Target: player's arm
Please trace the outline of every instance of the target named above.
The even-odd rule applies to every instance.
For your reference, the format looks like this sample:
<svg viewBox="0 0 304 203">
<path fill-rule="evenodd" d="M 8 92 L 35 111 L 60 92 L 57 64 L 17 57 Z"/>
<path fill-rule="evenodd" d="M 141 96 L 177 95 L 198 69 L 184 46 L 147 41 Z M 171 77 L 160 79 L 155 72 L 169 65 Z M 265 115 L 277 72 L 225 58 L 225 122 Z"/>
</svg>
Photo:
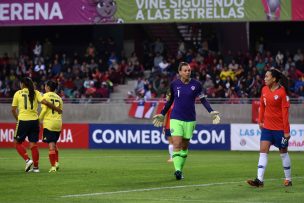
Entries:
<svg viewBox="0 0 304 203">
<path fill-rule="evenodd" d="M 289 109 L 290 105 L 289 101 L 289 97 L 285 94 L 282 98 L 282 114 L 284 130 L 284 137 L 288 139 L 290 138 L 290 132 L 289 115 Z"/>
<path fill-rule="evenodd" d="M 198 90 L 199 90 L 198 92 L 198 96 L 200 100 L 201 103 L 207 111 L 208 111 L 212 118 L 212 123 L 215 124 L 219 124 L 220 122 L 220 118 L 219 114 L 221 114 L 217 111 L 213 110 L 210 104 L 207 100 L 206 97 L 207 97 L 203 92 L 203 90 L 201 86 L 200 86 Z"/>
<path fill-rule="evenodd" d="M 12 105 L 11 111 L 15 119 L 18 121 L 18 114 L 17 109 L 18 105 L 17 92 L 14 94 Z"/>
<path fill-rule="evenodd" d="M 258 123 L 260 128 L 263 128 L 264 122 L 264 115 L 266 103 L 266 101 L 263 101 L 263 89 L 261 95 L 260 100 L 259 115 L 258 119 Z"/>
<path fill-rule="evenodd" d="M 62 109 L 61 111 L 60 107 L 61 106 L 57 107 L 53 104 L 49 102 L 44 98 L 42 96 L 38 90 L 36 93 L 37 98 L 40 103 L 45 105 L 51 109 L 56 111 L 60 114 L 62 113 Z"/>
<path fill-rule="evenodd" d="M 40 106 L 42 107 L 42 111 L 40 113 L 39 117 L 39 121 L 42 122 L 46 113 L 47 109 L 47 106 L 45 105 Z"/>
<path fill-rule="evenodd" d="M 17 110 L 17 106 L 12 106 L 12 107 L 11 111 L 15 119 L 18 121 L 18 115 Z"/>
</svg>

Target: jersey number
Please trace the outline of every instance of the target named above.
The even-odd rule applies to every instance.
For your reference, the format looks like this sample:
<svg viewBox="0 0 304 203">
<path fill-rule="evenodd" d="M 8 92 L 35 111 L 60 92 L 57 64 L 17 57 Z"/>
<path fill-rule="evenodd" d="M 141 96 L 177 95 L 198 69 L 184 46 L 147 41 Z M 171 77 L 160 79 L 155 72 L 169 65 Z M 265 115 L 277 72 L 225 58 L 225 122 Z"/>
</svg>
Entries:
<svg viewBox="0 0 304 203">
<path fill-rule="evenodd" d="M 177 90 L 177 95 L 179 98 L 180 92 L 180 90 Z"/>
<path fill-rule="evenodd" d="M 58 107 L 60 105 L 60 101 L 58 100 L 51 99 L 52 102 L 55 107 L 55 103 L 58 103 Z M 55 112 L 52 108 L 52 114 L 56 113 Z"/>
<path fill-rule="evenodd" d="M 22 96 L 24 99 L 24 108 L 27 109 L 27 107 L 28 95 L 26 94 L 22 94 Z M 33 103 L 29 103 L 31 104 L 31 109 L 33 109 Z"/>
</svg>

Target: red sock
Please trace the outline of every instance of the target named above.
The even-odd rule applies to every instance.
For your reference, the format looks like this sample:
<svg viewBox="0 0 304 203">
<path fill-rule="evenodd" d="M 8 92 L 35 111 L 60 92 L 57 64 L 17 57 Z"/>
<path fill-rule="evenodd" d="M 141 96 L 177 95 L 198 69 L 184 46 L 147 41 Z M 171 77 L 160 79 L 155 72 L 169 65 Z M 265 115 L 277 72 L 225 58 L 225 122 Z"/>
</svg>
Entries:
<svg viewBox="0 0 304 203">
<path fill-rule="evenodd" d="M 16 149 L 18 153 L 25 161 L 29 159 L 28 155 L 24 146 L 20 143 L 16 143 Z"/>
<path fill-rule="evenodd" d="M 56 158 L 56 154 L 55 150 L 49 150 L 49 161 L 50 159 L 51 166 L 55 166 Z"/>
<path fill-rule="evenodd" d="M 38 168 L 39 155 L 38 146 L 36 145 L 32 147 L 31 150 L 32 154 L 33 164 L 35 168 Z"/>
<path fill-rule="evenodd" d="M 56 151 L 55 158 L 55 162 L 59 162 L 59 152 L 57 147 L 56 146 L 55 153 Z"/>
</svg>

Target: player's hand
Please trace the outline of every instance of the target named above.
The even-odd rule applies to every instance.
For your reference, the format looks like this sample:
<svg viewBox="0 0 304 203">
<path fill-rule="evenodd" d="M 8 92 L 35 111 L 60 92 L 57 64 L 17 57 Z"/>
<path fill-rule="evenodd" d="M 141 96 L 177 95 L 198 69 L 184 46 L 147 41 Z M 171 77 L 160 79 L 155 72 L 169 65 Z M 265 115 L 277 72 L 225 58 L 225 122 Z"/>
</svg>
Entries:
<svg viewBox="0 0 304 203">
<path fill-rule="evenodd" d="M 287 148 L 288 147 L 288 143 L 290 138 L 290 134 L 288 133 L 284 134 L 284 137 L 282 137 L 281 144 L 283 148 Z"/>
<path fill-rule="evenodd" d="M 259 128 L 262 129 L 263 129 L 264 123 L 259 123 Z"/>
<path fill-rule="evenodd" d="M 156 127 L 162 127 L 163 125 L 164 120 L 164 116 L 161 114 L 156 114 L 158 115 L 154 115 L 153 118 L 153 125 Z"/>
<path fill-rule="evenodd" d="M 212 117 L 212 123 L 215 124 L 219 124 L 220 122 L 220 118 L 219 114 L 221 114 L 217 111 L 211 111 L 210 113 Z"/>
<path fill-rule="evenodd" d="M 62 114 L 62 110 L 58 107 L 57 106 L 54 110 L 58 112 L 60 114 Z"/>
</svg>

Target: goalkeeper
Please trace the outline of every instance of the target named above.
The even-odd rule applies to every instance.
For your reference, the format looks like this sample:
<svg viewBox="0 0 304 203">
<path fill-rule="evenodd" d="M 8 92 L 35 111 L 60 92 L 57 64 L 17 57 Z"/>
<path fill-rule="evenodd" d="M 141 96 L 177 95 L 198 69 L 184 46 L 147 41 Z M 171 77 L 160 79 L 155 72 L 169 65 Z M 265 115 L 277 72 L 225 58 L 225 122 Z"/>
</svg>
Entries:
<svg viewBox="0 0 304 203">
<path fill-rule="evenodd" d="M 194 129 L 196 124 L 195 101 L 198 96 L 202 104 L 212 116 L 213 124 L 218 124 L 220 121 L 219 112 L 213 110 L 203 94 L 203 90 L 200 82 L 194 79 L 190 78 L 191 73 L 191 69 L 188 63 L 180 62 L 178 69 L 180 78 L 173 81 L 170 85 L 170 89 L 171 95 L 170 100 L 166 103 L 164 108 L 161 112 L 161 114 L 158 114 L 153 117 L 153 122 L 154 126 L 159 127 L 163 126 L 164 118 L 174 101 L 174 106 L 171 113 L 170 124 L 170 129 L 172 137 L 173 145 L 173 161 L 175 170 L 174 174 L 177 180 L 181 180 L 184 177 L 182 172 L 188 153 L 189 142 L 192 137 Z"/>
</svg>

